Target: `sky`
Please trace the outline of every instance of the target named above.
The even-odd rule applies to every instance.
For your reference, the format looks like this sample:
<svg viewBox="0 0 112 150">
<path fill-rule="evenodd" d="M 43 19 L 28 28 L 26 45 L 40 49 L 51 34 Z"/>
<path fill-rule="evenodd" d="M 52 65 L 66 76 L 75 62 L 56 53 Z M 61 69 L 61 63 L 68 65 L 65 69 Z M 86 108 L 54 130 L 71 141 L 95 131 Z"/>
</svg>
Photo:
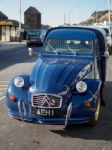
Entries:
<svg viewBox="0 0 112 150">
<path fill-rule="evenodd" d="M 52 26 L 56 26 L 64 24 L 65 23 L 63 22 L 72 24 L 76 23 L 76 24 L 89 18 L 92 13 L 97 10 L 98 11 L 104 10 L 108 9 L 108 0 L 21 0 L 21 8 L 22 12 L 21 13 L 21 19 L 23 24 L 24 22 L 24 12 L 31 6 L 35 7 L 36 8 L 41 12 L 42 16 L 42 24 L 48 24 Z M 19 15 L 20 9 L 19 4 L 20 0 L 0 0 L 0 11 L 1 11 L 11 19 L 15 19 L 19 21 Z"/>
</svg>

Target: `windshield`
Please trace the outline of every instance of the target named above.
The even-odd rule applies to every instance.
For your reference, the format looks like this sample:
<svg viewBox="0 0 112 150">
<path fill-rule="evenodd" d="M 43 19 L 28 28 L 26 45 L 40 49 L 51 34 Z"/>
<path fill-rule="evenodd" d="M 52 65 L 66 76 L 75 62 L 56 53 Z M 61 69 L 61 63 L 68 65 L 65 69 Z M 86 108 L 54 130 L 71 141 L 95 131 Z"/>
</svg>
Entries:
<svg viewBox="0 0 112 150">
<path fill-rule="evenodd" d="M 70 40 L 62 39 L 64 40 L 60 39 L 51 39 L 47 40 L 47 41 L 45 45 L 45 52 L 57 53 L 72 54 L 91 54 L 93 51 L 93 41 L 83 40 Z"/>
</svg>

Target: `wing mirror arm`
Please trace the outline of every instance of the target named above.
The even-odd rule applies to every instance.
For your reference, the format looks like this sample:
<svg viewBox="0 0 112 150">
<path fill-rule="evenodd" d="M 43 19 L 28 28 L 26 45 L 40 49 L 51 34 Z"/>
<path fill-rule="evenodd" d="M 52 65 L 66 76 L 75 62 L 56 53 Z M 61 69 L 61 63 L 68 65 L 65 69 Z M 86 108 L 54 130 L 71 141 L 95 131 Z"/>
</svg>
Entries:
<svg viewBox="0 0 112 150">
<path fill-rule="evenodd" d="M 40 53 L 34 52 L 32 48 L 28 48 L 28 52 L 29 56 L 32 56 L 33 54 L 40 55 Z"/>
<path fill-rule="evenodd" d="M 104 53 L 105 58 L 109 58 L 109 53 L 110 52 L 106 51 Z"/>
</svg>

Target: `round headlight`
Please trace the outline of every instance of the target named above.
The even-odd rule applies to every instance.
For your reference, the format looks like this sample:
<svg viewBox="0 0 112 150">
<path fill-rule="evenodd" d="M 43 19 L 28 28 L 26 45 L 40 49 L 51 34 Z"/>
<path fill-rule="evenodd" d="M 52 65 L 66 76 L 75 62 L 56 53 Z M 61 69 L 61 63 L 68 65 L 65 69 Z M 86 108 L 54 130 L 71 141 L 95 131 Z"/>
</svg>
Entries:
<svg viewBox="0 0 112 150">
<path fill-rule="evenodd" d="M 20 88 L 24 86 L 24 79 L 21 77 L 16 77 L 14 80 L 14 84 L 16 87 L 20 87 Z"/>
<path fill-rule="evenodd" d="M 87 84 L 83 81 L 81 81 L 76 84 L 76 88 L 79 93 L 82 93 L 86 91 L 87 89 Z"/>
</svg>

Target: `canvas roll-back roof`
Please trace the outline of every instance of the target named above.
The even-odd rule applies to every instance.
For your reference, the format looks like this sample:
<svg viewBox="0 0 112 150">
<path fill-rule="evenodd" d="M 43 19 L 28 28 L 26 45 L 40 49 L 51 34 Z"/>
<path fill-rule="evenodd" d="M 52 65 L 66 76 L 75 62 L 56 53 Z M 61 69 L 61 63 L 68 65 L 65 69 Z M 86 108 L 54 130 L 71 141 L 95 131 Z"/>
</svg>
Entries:
<svg viewBox="0 0 112 150">
<path fill-rule="evenodd" d="M 92 40 L 96 38 L 94 32 L 87 30 L 82 29 L 80 30 L 81 29 L 71 28 L 58 28 L 53 30 L 48 34 L 48 38 L 52 38 L 65 39 L 72 39 L 70 40 L 74 39 L 81 40 L 86 40 L 84 39 L 88 40 Z"/>
</svg>

